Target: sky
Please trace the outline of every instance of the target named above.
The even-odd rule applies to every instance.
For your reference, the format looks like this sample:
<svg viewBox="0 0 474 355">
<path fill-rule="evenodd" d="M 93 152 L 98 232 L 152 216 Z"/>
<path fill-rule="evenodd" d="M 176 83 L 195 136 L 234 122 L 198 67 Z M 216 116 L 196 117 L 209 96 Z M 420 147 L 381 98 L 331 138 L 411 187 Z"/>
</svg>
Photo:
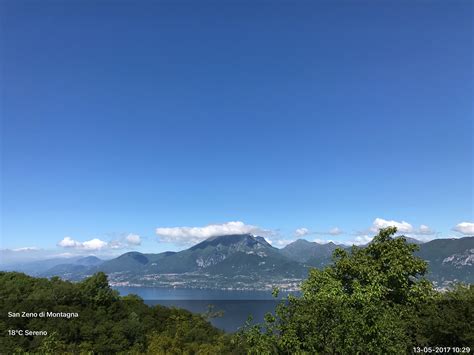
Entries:
<svg viewBox="0 0 474 355">
<path fill-rule="evenodd" d="M 382 227 L 395 224 L 403 233 L 423 239 L 474 235 L 473 158 L 473 3 L 469 1 L 121 1 L 32 1 L 4 0 L 0 3 L 1 125 L 1 249 L 21 253 L 46 251 L 67 255 L 77 253 L 120 253 L 130 250 L 153 252 L 182 249 L 211 235 L 241 232 L 263 235 L 278 247 L 298 238 L 345 243 L 363 243 Z"/>
</svg>

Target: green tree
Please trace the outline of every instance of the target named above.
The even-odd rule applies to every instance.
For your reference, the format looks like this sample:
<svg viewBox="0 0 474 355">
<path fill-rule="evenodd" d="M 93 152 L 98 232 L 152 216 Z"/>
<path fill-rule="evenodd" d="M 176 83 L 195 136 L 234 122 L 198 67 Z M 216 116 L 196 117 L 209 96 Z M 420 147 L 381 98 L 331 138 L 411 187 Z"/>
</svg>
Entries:
<svg viewBox="0 0 474 355">
<path fill-rule="evenodd" d="M 60 340 L 56 332 L 53 332 L 43 339 L 38 349 L 41 354 L 56 354 L 64 352 L 66 350 L 66 346 L 64 342 Z"/>
<path fill-rule="evenodd" d="M 110 288 L 108 282 L 107 276 L 104 272 L 99 272 L 86 279 L 80 284 L 83 295 L 83 299 L 87 299 L 97 305 L 110 305 L 114 301 L 118 300 L 118 292 Z"/>
<path fill-rule="evenodd" d="M 433 298 L 419 307 L 418 312 L 414 314 L 411 324 L 412 331 L 415 335 L 416 343 L 420 346 L 441 346 L 441 347 L 453 345 L 474 347 L 474 285 L 470 285 L 456 284 L 453 289 L 446 292 L 437 293 Z"/>
</svg>

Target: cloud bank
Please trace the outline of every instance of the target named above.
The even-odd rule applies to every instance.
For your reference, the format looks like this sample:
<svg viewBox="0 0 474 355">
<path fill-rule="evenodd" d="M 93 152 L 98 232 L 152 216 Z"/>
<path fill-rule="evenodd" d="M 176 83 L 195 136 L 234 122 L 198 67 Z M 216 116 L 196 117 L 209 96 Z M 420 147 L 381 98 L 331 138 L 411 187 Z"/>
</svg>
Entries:
<svg viewBox="0 0 474 355">
<path fill-rule="evenodd" d="M 398 232 L 403 233 L 409 233 L 413 232 L 414 229 L 412 225 L 404 221 L 399 222 L 392 220 L 387 220 L 380 218 L 376 218 L 373 222 L 372 226 L 370 227 L 370 231 L 376 233 L 378 233 L 379 229 L 384 228 L 386 228 L 392 226 L 396 227 Z"/>
<path fill-rule="evenodd" d="M 333 228 L 328 231 L 329 236 L 330 235 L 334 235 L 333 236 L 339 235 L 344 233 L 340 228 L 336 227 Z"/>
<path fill-rule="evenodd" d="M 429 226 L 422 224 L 419 228 L 417 232 L 418 232 L 418 234 L 426 235 L 430 235 L 434 234 L 434 232 Z"/>
<path fill-rule="evenodd" d="M 453 230 L 460 233 L 464 235 L 474 235 L 474 223 L 468 222 L 460 222 L 462 223 L 458 223 L 452 230 Z"/>
<path fill-rule="evenodd" d="M 295 234 L 296 237 L 301 237 L 306 235 L 310 233 L 309 229 L 303 227 L 301 228 L 296 229 L 294 234 Z"/>
<path fill-rule="evenodd" d="M 125 237 L 126 242 L 130 245 L 137 245 L 135 246 L 141 245 L 141 238 L 139 235 L 135 234 L 129 234 L 129 235 Z"/>
<path fill-rule="evenodd" d="M 78 250 L 91 251 L 97 251 L 109 249 L 120 249 L 128 247 L 137 246 L 141 244 L 141 237 L 136 234 L 129 234 L 122 240 L 115 240 L 108 242 L 104 241 L 100 239 L 96 238 L 82 242 L 75 240 L 71 237 L 67 236 L 57 243 L 59 247 Z"/>
<path fill-rule="evenodd" d="M 296 229 L 294 233 L 295 237 L 299 237 L 299 238 L 304 236 L 313 234 L 314 235 L 330 235 L 335 236 L 339 235 L 344 234 L 344 231 L 338 227 L 331 228 L 329 231 L 325 231 L 319 232 L 311 231 L 307 228 L 303 227 Z"/>
<path fill-rule="evenodd" d="M 421 224 L 417 229 L 411 224 L 405 221 L 386 220 L 382 218 L 376 218 L 373 222 L 371 227 L 369 228 L 369 232 L 374 233 L 378 233 L 379 229 L 388 227 L 393 226 L 397 228 L 397 233 L 404 234 L 408 237 L 412 237 L 421 240 L 426 241 L 430 239 L 429 236 L 433 236 L 437 233 L 427 225 Z M 361 235 L 368 234 L 367 232 L 362 232 Z"/>
<path fill-rule="evenodd" d="M 59 241 L 57 245 L 63 248 L 79 249 L 86 250 L 100 250 L 105 248 L 108 244 L 108 243 L 97 238 L 92 239 L 84 242 L 80 242 L 75 240 L 68 236 Z"/>
</svg>

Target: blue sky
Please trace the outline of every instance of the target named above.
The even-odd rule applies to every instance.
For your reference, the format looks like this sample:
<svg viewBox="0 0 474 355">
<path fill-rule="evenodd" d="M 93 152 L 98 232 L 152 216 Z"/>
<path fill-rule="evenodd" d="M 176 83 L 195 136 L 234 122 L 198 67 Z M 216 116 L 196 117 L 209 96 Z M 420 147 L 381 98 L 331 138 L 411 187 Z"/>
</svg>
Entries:
<svg viewBox="0 0 474 355">
<path fill-rule="evenodd" d="M 88 240 L 101 251 L 134 249 L 153 252 L 183 248 L 187 240 L 203 238 L 210 233 L 234 228 L 264 233 L 278 245 L 299 236 L 348 242 L 371 233 L 374 227 L 392 221 L 413 234 L 435 237 L 469 234 L 473 228 L 473 78 L 472 74 L 473 6 L 471 1 L 311 1 L 214 1 L 120 1 L 7 1 L 0 3 L 2 18 L 2 208 L 1 247 L 86 250 Z M 155 229 L 173 227 L 205 227 L 209 229 L 158 229 L 165 234 L 157 235 Z M 136 243 L 126 243 L 130 234 Z"/>
</svg>

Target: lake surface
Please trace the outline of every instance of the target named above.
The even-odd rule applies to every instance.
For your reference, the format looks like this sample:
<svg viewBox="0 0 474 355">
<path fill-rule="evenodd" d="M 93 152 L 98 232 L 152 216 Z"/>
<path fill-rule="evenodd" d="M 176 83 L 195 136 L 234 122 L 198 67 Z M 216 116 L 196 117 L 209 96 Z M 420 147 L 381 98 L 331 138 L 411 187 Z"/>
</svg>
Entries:
<svg viewBox="0 0 474 355">
<path fill-rule="evenodd" d="M 268 312 L 274 312 L 275 308 L 279 301 L 274 299 L 270 291 L 246 291 L 224 290 L 196 289 L 184 289 L 141 287 L 112 287 L 119 291 L 121 295 L 135 294 L 139 296 L 149 305 L 159 304 L 169 307 L 176 307 L 186 309 L 195 313 L 205 313 L 210 305 L 214 306 L 213 311 L 224 311 L 221 317 L 210 319 L 210 322 L 215 326 L 228 332 L 236 332 L 245 322 L 250 314 L 253 318 L 253 322 L 262 322 L 264 315 Z M 286 297 L 288 293 L 281 292 L 279 298 Z"/>
</svg>

